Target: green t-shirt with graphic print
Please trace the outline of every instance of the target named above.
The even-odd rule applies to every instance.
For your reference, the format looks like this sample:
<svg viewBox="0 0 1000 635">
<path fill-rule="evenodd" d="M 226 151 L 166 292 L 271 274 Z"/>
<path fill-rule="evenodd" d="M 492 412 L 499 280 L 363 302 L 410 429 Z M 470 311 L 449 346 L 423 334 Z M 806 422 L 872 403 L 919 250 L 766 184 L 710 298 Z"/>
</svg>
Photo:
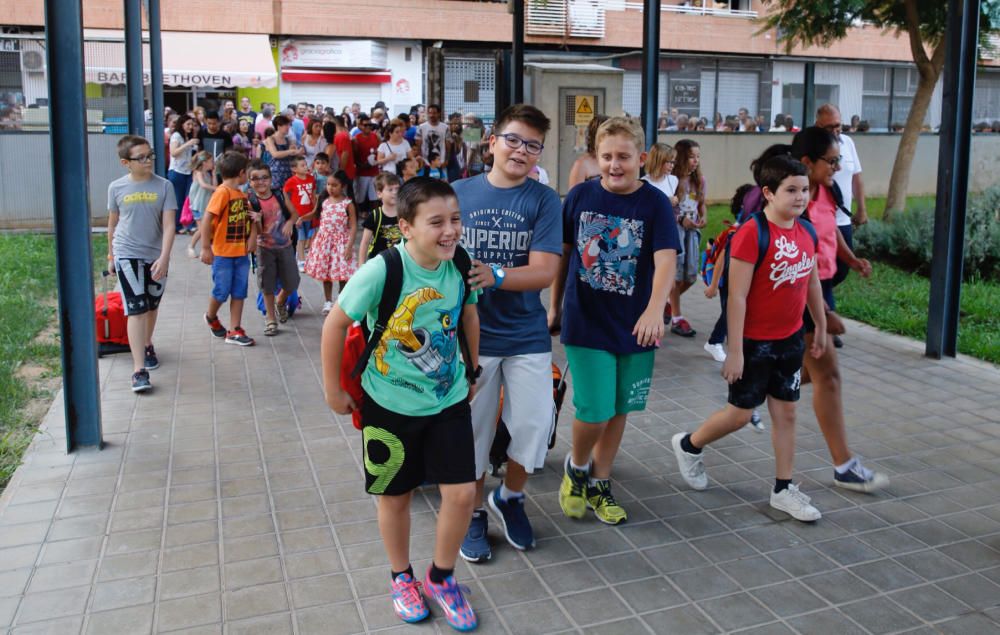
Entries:
<svg viewBox="0 0 1000 635">
<path fill-rule="evenodd" d="M 408 252 L 403 242 L 399 246 L 403 268 L 403 279 L 399 302 L 382 338 L 362 376 L 362 388 L 383 408 L 402 414 L 417 416 L 433 415 L 467 398 L 468 388 L 457 332 L 462 313 L 463 279 L 453 261 L 444 261 L 433 271 L 416 264 Z M 374 326 L 385 282 L 386 267 L 384 258 L 374 257 L 353 275 L 337 299 L 339 306 L 352 320 L 366 319 L 370 331 Z M 471 292 L 466 304 L 475 304 L 478 294 Z"/>
</svg>

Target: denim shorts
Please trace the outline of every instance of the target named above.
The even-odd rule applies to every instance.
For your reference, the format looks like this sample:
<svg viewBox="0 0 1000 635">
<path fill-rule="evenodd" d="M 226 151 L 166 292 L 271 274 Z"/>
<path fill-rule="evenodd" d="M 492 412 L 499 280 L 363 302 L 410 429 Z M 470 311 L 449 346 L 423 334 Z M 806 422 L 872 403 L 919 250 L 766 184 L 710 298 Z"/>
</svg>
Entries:
<svg viewBox="0 0 1000 635">
<path fill-rule="evenodd" d="M 234 300 L 246 299 L 248 290 L 249 260 L 248 256 L 232 257 L 215 256 L 212 265 L 212 272 L 213 284 L 212 297 L 219 302 L 225 302 L 231 295 Z"/>
<path fill-rule="evenodd" d="M 301 225 L 297 227 L 297 234 L 299 240 L 308 240 L 312 238 L 317 232 L 317 228 L 312 227 L 311 221 Z"/>
</svg>

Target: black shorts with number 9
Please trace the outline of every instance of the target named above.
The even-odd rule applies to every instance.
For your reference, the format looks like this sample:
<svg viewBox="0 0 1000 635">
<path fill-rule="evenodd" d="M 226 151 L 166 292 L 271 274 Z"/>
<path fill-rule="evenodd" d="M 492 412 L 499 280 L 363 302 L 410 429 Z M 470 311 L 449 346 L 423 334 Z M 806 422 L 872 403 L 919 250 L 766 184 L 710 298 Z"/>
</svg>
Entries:
<svg viewBox="0 0 1000 635">
<path fill-rule="evenodd" d="M 363 457 L 367 494 L 392 496 L 405 494 L 425 483 L 444 484 L 475 482 L 475 455 L 470 406 L 465 399 L 433 415 L 421 416 L 404 415 L 383 408 L 366 394 L 361 408 L 362 416 Z"/>
<path fill-rule="evenodd" d="M 736 382 L 730 385 L 728 402 L 738 408 L 751 409 L 758 407 L 770 396 L 783 401 L 795 402 L 799 400 L 801 381 L 801 371 L 805 347 L 802 330 L 783 340 L 755 340 L 744 338 L 743 342 L 744 354 L 744 365 L 742 377 Z"/>
</svg>

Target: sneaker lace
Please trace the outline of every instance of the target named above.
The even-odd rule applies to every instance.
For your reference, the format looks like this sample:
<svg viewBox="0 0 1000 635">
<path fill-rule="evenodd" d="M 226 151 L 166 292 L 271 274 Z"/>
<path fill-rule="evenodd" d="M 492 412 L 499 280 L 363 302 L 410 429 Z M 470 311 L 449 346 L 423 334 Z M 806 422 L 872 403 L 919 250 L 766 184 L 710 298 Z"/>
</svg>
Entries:
<svg viewBox="0 0 1000 635">
<path fill-rule="evenodd" d="M 849 470 L 849 471 L 853 472 L 865 481 L 869 481 L 873 479 L 874 475 L 874 471 L 864 466 L 861 462 L 860 458 L 856 456 L 853 460 L 853 464 Z"/>
<path fill-rule="evenodd" d="M 810 505 L 811 499 L 807 494 L 801 492 L 798 485 L 790 484 L 787 489 L 788 497 L 795 501 L 797 503 L 802 506 Z"/>
<path fill-rule="evenodd" d="M 421 598 L 421 582 L 413 580 L 406 583 L 400 584 L 397 590 L 398 595 L 406 609 L 411 609 L 419 605 Z"/>
<path fill-rule="evenodd" d="M 705 470 L 704 463 L 701 455 L 698 455 L 696 460 L 692 461 L 688 467 L 687 472 L 688 476 L 694 478 L 698 478 L 705 474 Z"/>
<path fill-rule="evenodd" d="M 599 484 L 597 488 L 598 489 L 599 505 L 602 507 L 616 507 L 618 506 L 617 502 L 608 485 L 604 484 Z"/>
</svg>

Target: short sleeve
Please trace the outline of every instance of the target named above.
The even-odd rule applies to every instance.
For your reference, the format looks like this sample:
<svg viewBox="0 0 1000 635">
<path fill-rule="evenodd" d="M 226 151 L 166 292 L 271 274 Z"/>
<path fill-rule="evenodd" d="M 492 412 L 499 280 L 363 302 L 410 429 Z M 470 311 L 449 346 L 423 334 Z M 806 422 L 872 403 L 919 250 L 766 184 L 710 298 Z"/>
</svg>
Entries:
<svg viewBox="0 0 1000 635">
<path fill-rule="evenodd" d="M 210 214 L 218 216 L 223 214 L 226 210 L 229 201 L 228 190 L 224 187 L 220 187 L 215 190 L 210 199 L 205 211 Z"/>
<path fill-rule="evenodd" d="M 730 240 L 730 254 L 732 258 L 751 263 L 756 263 L 758 258 L 758 246 L 756 225 L 756 221 L 747 220 L 736 232 Z"/>
<path fill-rule="evenodd" d="M 562 240 L 563 244 L 574 244 L 576 239 L 576 211 L 578 185 L 571 190 L 567 195 L 562 208 Z"/>
<path fill-rule="evenodd" d="M 290 193 L 294 190 L 295 184 L 292 178 L 288 178 L 284 183 L 282 189 L 283 192 Z"/>
<path fill-rule="evenodd" d="M 108 198 L 107 209 L 111 212 L 118 214 L 120 211 L 117 200 L 117 192 L 116 182 L 111 182 L 108 187 Z"/>
<path fill-rule="evenodd" d="M 338 296 L 336 302 L 348 317 L 356 321 L 364 319 L 366 315 L 377 313 L 379 301 L 385 284 L 386 270 L 384 257 L 375 257 L 367 261 L 350 279 Z"/>
<path fill-rule="evenodd" d="M 652 196 L 649 197 L 651 206 L 657 208 L 651 216 L 653 224 L 653 232 L 652 249 L 654 253 L 661 250 L 673 249 L 680 252 L 680 240 L 678 230 L 678 225 L 675 221 L 672 205 L 664 193 L 650 185 Z"/>
<path fill-rule="evenodd" d="M 535 222 L 529 251 L 537 251 L 558 254 L 562 254 L 562 237 L 565 231 L 560 226 L 560 221 L 562 214 L 559 198 L 554 190 L 546 186 L 542 186 L 541 196 L 538 207 L 538 213 Z"/>
<path fill-rule="evenodd" d="M 853 141 L 853 139 L 848 138 L 851 150 L 854 156 L 854 163 L 855 167 L 854 174 L 860 174 L 862 171 L 862 164 L 860 160 L 860 156 L 857 151 L 856 146 Z"/>
<path fill-rule="evenodd" d="M 371 213 L 366 215 L 362 223 L 362 228 L 373 232 L 374 233 L 376 229 L 375 220 L 376 212 Z"/>
<path fill-rule="evenodd" d="M 163 208 L 164 211 L 175 211 L 178 209 L 178 205 L 174 189 L 171 183 L 167 180 L 163 180 L 162 183 L 164 189 Z"/>
</svg>

